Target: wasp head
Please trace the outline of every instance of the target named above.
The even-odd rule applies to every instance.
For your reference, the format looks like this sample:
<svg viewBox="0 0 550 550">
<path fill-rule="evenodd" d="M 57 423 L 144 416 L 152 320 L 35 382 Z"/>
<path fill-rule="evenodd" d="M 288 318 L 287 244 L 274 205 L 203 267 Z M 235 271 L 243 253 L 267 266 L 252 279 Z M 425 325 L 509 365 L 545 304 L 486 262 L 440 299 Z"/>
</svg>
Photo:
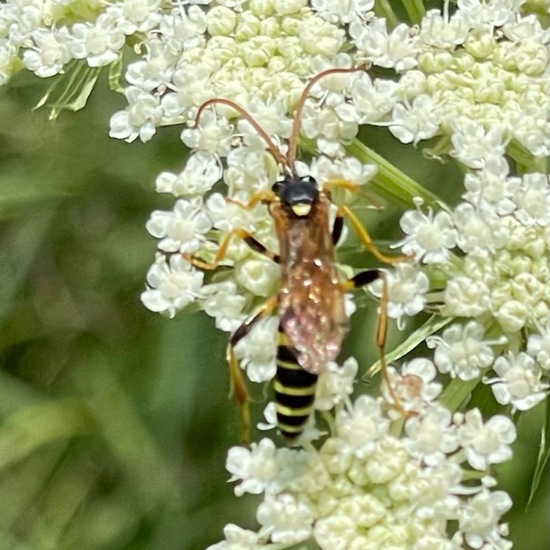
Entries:
<svg viewBox="0 0 550 550">
<path fill-rule="evenodd" d="M 285 177 L 285 179 L 277 182 L 273 185 L 272 189 L 279 199 L 282 205 L 298 217 L 307 217 L 311 211 L 313 204 L 319 200 L 319 192 L 317 182 L 313 177 L 309 176 L 300 177 L 293 175 Z"/>
</svg>

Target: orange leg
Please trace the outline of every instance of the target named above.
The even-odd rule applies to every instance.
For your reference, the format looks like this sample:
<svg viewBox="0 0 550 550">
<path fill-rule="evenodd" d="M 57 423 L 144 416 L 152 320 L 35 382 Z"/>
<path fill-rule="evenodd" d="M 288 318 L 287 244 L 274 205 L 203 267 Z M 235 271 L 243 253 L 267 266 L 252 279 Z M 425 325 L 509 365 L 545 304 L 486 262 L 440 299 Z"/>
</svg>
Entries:
<svg viewBox="0 0 550 550">
<path fill-rule="evenodd" d="M 376 246 L 364 226 L 354 213 L 346 206 L 343 205 L 338 207 L 336 217 L 346 217 L 349 221 L 361 242 L 370 253 L 383 263 L 392 264 L 400 262 L 411 258 L 407 256 L 389 256 L 381 252 Z M 358 194 L 362 188 L 358 185 L 343 179 L 334 179 L 327 182 L 322 189 L 329 195 L 331 189 L 336 187 L 344 189 Z"/>
<path fill-rule="evenodd" d="M 242 433 L 241 438 L 243 442 L 249 442 L 250 423 L 249 396 L 245 380 L 237 358 L 234 349 L 238 342 L 247 335 L 254 326 L 262 319 L 270 315 L 277 306 L 277 296 L 273 296 L 264 302 L 264 303 L 255 314 L 240 325 L 231 337 L 227 349 L 227 360 L 229 365 L 231 394 L 234 398 L 239 406 L 241 411 L 241 417 Z"/>
</svg>

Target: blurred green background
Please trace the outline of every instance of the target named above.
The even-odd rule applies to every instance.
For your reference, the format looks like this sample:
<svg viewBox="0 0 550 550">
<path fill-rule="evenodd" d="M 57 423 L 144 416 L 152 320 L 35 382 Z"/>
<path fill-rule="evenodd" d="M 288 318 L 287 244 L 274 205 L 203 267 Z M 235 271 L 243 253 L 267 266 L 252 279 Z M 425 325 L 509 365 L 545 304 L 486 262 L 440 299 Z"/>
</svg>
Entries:
<svg viewBox="0 0 550 550">
<path fill-rule="evenodd" d="M 174 199 L 154 193 L 154 179 L 161 170 L 181 170 L 186 157 L 177 128 L 163 128 L 149 144 L 119 142 L 108 138 L 109 115 L 124 107 L 124 99 L 108 91 L 106 82 L 101 80 L 83 112 L 62 114 L 56 122 L 49 122 L 47 109 L 30 112 L 46 90 L 49 83 L 21 74 L 0 92 L 0 232 L 2 259 L 0 263 L 0 550 L 91 549 L 199 550 L 221 539 L 223 526 L 230 521 L 255 530 L 255 497 L 234 498 L 224 465 L 227 449 L 238 441 L 238 416 L 228 396 L 228 378 L 224 358 L 226 339 L 202 313 L 186 313 L 171 321 L 148 311 L 139 303 L 146 272 L 154 258 L 155 243 L 143 227 L 152 209 L 171 209 Z M 547 474 L 527 513 L 525 509 L 536 459 L 543 407 L 523 416 L 514 462 L 500 467 L 502 487 L 510 492 L 517 506 L 508 516 L 516 549 L 547 550 L 550 545 Z M 385 130 L 374 130 L 364 137 L 380 152 L 417 180 L 436 188 L 440 181 L 450 184 L 445 165 L 424 159 L 420 150 L 399 145 Z M 361 343 L 372 327 L 372 309 L 355 317 L 345 353 L 356 353 L 366 365 L 372 360 Z M 374 233 L 384 234 L 396 223 L 391 211 L 373 215 Z"/>
</svg>

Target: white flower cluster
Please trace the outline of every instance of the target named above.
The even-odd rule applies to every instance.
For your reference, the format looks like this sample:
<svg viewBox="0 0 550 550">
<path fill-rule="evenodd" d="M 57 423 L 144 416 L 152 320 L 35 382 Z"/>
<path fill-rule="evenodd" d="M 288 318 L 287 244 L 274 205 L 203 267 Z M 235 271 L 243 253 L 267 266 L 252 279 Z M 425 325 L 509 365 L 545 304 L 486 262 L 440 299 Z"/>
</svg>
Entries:
<svg viewBox="0 0 550 550">
<path fill-rule="evenodd" d="M 405 213 L 401 220 L 401 227 L 407 235 L 401 244 L 403 252 L 414 255 L 425 277 L 436 276 L 445 289 L 433 300 L 442 300 L 439 310 L 445 316 L 473 318 L 466 325 L 456 324 L 445 330 L 441 337 L 432 337 L 427 341 L 435 349 L 435 362 L 441 372 L 466 381 L 484 376 L 484 381 L 490 385 L 498 402 L 522 411 L 531 408 L 545 398 L 549 389 L 550 366 L 545 354 L 550 322 L 550 183 L 548 175 L 534 172 L 518 176 L 510 176 L 508 163 L 504 157 L 493 155 L 483 161 L 483 169 L 473 169 L 466 175 L 464 199 L 451 211 L 443 209 L 435 213 L 430 209 L 425 213 L 419 209 Z M 484 326 L 501 336 L 484 341 Z M 521 330 L 527 335 L 527 346 L 521 344 L 518 335 Z M 503 355 L 497 358 L 492 346 L 496 346 Z M 509 341 L 510 352 L 505 345 Z"/>
<path fill-rule="evenodd" d="M 225 540 L 211 546 L 209 550 L 253 550 L 261 548 L 283 548 L 313 539 L 320 548 L 328 550 L 440 549 L 487 548 L 502 550 L 512 548 L 507 539 L 507 526 L 499 521 L 512 505 L 506 492 L 494 489 L 496 481 L 487 473 L 490 466 L 509 460 L 516 431 L 511 419 L 498 415 L 484 421 L 477 409 L 454 415 L 435 401 L 426 401 L 426 395 L 417 401 L 418 414 L 406 420 L 402 437 L 394 437 L 395 427 L 377 400 L 363 395 L 337 412 L 334 432 L 317 451 L 310 444 L 300 450 L 276 447 L 270 439 L 263 439 L 249 448 L 233 447 L 229 452 L 226 465 L 238 496 L 248 493 L 265 495 L 255 514 L 260 527 L 256 533 L 230 524 L 224 530 Z M 472 476 L 480 480 L 474 483 L 464 481 Z"/>
<path fill-rule="evenodd" d="M 484 148 L 489 152 L 514 138 L 536 157 L 550 154 L 550 90 L 549 53 L 550 31 L 542 25 L 534 14 L 521 14 L 523 2 L 458 0 L 456 12 L 450 16 L 437 10 L 428 11 L 416 29 L 401 24 L 389 32 L 383 19 L 351 22 L 349 31 L 358 54 L 374 64 L 394 70 L 401 76 L 395 84 L 372 82 L 366 74 L 356 85 L 356 103 L 345 107 L 346 118 L 353 118 L 360 123 L 385 124 L 402 143 L 414 143 L 438 135 L 452 135 L 454 147 L 462 152 L 462 162 L 468 165 L 468 155 L 475 156 Z M 384 105 L 385 113 L 373 112 L 373 105 Z"/>
<path fill-rule="evenodd" d="M 304 111 L 303 134 L 316 140 L 320 151 L 331 156 L 343 154 L 342 143 L 355 136 L 359 124 L 385 125 L 404 144 L 439 136 L 453 136 L 453 146 L 463 152 L 494 146 L 493 137 L 502 145 L 513 138 L 537 157 L 550 153 L 550 90 L 549 53 L 550 33 L 530 11 L 526 1 L 486 0 L 459 0 L 454 14 L 432 10 L 425 14 L 417 27 L 401 24 L 390 30 L 385 19 L 373 15 L 374 0 L 332 1 L 276 0 L 186 0 L 174 4 L 157 0 L 125 0 L 107 3 L 72 0 L 11 0 L 0 5 L 0 85 L 23 65 L 43 78 L 56 75 L 72 60 L 85 60 L 90 67 L 101 67 L 118 61 L 127 37 L 131 37 L 140 58 L 125 67 L 127 108 L 111 117 L 111 135 L 119 139 L 148 141 L 160 126 L 191 121 L 197 109 L 207 98 L 220 97 L 234 100 L 250 111 L 271 134 L 286 138 L 289 130 L 289 118 L 306 79 L 326 68 L 359 66 L 366 62 L 394 71 L 398 78 L 370 78 L 366 72 L 354 81 L 351 101 L 341 101 L 338 79 L 333 79 L 332 89 L 321 92 L 327 97 L 323 105 L 308 105 Z M 480 140 L 479 129 L 492 135 Z"/>
</svg>

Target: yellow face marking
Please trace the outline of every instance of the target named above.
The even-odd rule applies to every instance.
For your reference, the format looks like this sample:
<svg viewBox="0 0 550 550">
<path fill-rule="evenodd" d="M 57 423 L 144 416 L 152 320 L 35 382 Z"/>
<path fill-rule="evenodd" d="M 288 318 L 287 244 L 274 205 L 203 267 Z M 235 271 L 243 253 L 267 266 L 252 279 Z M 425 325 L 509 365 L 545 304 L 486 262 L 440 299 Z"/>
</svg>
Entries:
<svg viewBox="0 0 550 550">
<path fill-rule="evenodd" d="M 308 216 L 311 211 L 311 204 L 309 203 L 298 203 L 296 204 L 291 206 L 291 208 L 295 215 L 300 217 L 304 217 Z"/>
</svg>

